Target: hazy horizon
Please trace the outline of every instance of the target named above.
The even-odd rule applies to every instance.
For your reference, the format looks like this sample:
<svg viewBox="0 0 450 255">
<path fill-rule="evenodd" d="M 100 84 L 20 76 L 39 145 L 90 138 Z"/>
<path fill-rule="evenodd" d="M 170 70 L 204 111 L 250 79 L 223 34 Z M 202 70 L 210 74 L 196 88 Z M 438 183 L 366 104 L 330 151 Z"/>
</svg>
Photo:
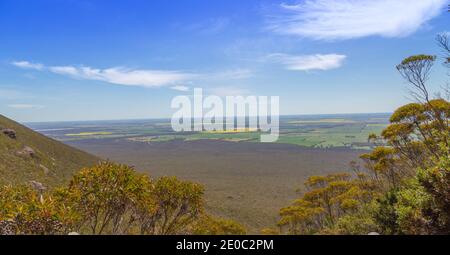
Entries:
<svg viewBox="0 0 450 255">
<path fill-rule="evenodd" d="M 147 118 L 141 118 L 119 119 L 104 119 L 70 120 L 62 120 L 40 121 L 20 121 L 14 120 L 23 124 L 30 124 L 51 123 L 66 123 L 89 122 L 109 122 L 120 121 L 118 122 L 127 121 L 138 121 L 161 120 L 170 120 L 172 117 L 166 117 L 154 118 L 151 117 Z M 279 115 L 280 118 L 293 117 L 317 117 L 336 116 L 334 117 L 343 116 L 341 117 L 348 116 L 352 116 L 359 115 L 363 116 L 368 115 L 383 115 L 390 116 L 393 112 L 374 112 L 370 113 L 332 113 L 310 114 L 295 114 Z M 9 116 L 3 115 L 7 118 Z M 244 116 L 247 117 L 249 116 Z"/>
</svg>

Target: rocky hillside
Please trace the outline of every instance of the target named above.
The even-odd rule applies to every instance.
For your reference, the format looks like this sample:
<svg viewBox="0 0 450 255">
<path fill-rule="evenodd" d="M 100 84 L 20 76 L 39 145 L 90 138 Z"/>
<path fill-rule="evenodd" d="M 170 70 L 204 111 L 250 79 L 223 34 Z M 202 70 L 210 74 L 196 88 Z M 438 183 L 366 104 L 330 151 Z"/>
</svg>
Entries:
<svg viewBox="0 0 450 255">
<path fill-rule="evenodd" d="M 0 116 L 0 184 L 12 184 L 36 182 L 42 183 L 46 186 L 54 186 L 64 182 L 70 178 L 74 173 L 83 167 L 90 166 L 100 160 L 97 157 L 71 147 L 42 135 L 1 115 Z"/>
</svg>

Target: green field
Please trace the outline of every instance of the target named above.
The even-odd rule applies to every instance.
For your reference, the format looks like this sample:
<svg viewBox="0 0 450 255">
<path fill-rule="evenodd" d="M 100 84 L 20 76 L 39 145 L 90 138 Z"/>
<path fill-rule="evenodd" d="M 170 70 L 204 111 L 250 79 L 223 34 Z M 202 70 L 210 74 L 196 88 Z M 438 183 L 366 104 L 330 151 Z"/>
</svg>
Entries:
<svg viewBox="0 0 450 255">
<path fill-rule="evenodd" d="M 176 140 L 192 141 L 201 140 L 216 140 L 232 142 L 259 142 L 262 133 L 254 129 L 245 129 L 230 131 L 212 131 L 175 133 L 167 120 L 143 120 L 138 121 L 97 122 L 89 123 L 52 123 L 32 124 L 35 129 L 52 127 L 51 131 L 42 131 L 47 135 L 62 141 L 73 141 L 89 139 L 116 139 L 125 138 L 131 141 L 149 143 L 166 142 Z M 306 116 L 292 116 L 280 118 L 280 134 L 277 143 L 284 144 L 292 144 L 305 147 L 324 148 L 337 148 L 342 147 L 360 149 L 370 149 L 371 145 L 367 140 L 370 133 L 380 134 L 387 125 L 389 114 L 361 114 L 359 115 L 328 115 Z M 62 126 L 61 130 L 54 131 L 54 127 Z"/>
<path fill-rule="evenodd" d="M 294 144 L 300 146 L 322 148 L 345 147 L 360 149 L 369 149 L 370 145 L 367 140 L 368 136 L 372 133 L 379 134 L 387 126 L 387 122 L 375 123 L 370 123 L 369 120 L 365 121 L 358 121 L 350 119 L 321 119 L 317 120 L 295 121 L 285 122 L 285 129 L 282 129 L 277 143 L 286 144 Z M 187 141 L 192 141 L 205 139 L 235 142 L 258 142 L 262 133 L 257 131 L 244 131 L 242 132 L 236 131 L 234 132 L 199 132 L 191 134 L 164 135 L 162 136 L 153 135 L 134 138 L 130 138 L 130 140 L 141 142 L 164 142 L 179 139 Z"/>
</svg>

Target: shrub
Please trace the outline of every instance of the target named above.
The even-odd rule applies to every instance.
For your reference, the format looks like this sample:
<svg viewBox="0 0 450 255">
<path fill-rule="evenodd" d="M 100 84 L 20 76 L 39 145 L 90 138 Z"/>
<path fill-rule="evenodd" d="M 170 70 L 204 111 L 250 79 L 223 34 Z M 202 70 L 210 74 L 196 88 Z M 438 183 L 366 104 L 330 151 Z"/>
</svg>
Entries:
<svg viewBox="0 0 450 255">
<path fill-rule="evenodd" d="M 71 211 L 63 204 L 58 203 L 56 199 L 49 193 L 42 193 L 35 190 L 28 186 L 22 186 L 14 187 L 10 186 L 0 187 L 0 234 L 24 234 L 28 235 L 32 234 L 45 235 L 65 234 L 72 230 L 77 219 L 76 215 L 71 213 Z"/>
</svg>

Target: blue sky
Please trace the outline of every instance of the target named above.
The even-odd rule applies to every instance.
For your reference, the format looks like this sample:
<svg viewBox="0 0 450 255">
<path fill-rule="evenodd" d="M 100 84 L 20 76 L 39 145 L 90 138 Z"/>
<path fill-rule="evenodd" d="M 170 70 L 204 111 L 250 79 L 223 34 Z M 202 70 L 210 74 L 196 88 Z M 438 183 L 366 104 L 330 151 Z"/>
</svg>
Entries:
<svg viewBox="0 0 450 255">
<path fill-rule="evenodd" d="M 176 95 L 191 94 L 194 87 L 204 88 L 205 94 L 224 95 L 257 95 L 280 96 L 281 114 L 359 113 L 374 112 L 390 112 L 408 101 L 406 86 L 394 68 L 404 57 L 419 53 L 436 54 L 440 53 L 433 40 L 436 34 L 449 31 L 450 15 L 446 11 L 447 0 L 357 0 L 261 1 L 213 0 L 136 0 L 124 1 L 102 0 L 0 0 L 0 113 L 19 121 L 48 121 L 153 118 L 170 117 L 174 110 L 170 108 L 171 99 Z M 430 82 L 431 89 L 438 90 L 448 77 L 443 67 L 437 64 Z"/>
</svg>

